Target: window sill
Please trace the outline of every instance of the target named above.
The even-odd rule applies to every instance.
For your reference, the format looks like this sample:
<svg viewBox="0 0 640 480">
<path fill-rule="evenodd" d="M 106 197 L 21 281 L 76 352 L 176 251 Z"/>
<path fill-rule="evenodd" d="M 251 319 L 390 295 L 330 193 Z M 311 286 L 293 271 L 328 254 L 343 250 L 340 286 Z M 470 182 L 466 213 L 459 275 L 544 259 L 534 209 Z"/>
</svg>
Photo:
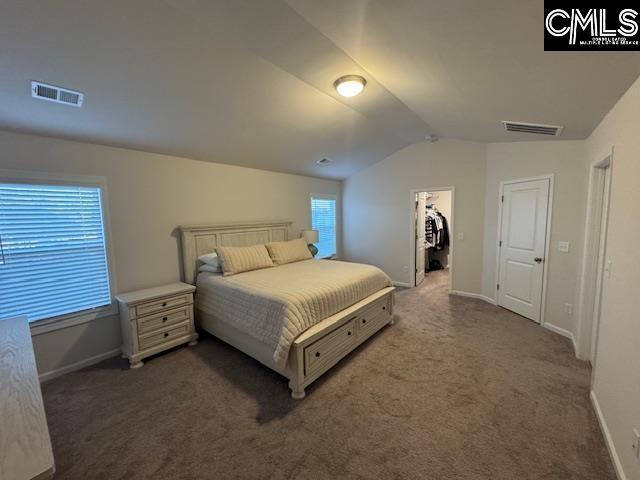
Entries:
<svg viewBox="0 0 640 480">
<path fill-rule="evenodd" d="M 90 322 L 97 319 L 114 315 L 118 312 L 116 303 L 115 302 L 108 306 L 98 308 L 65 315 L 49 319 L 45 319 L 39 320 L 30 324 L 31 335 L 35 336 L 55 331 Z"/>
</svg>

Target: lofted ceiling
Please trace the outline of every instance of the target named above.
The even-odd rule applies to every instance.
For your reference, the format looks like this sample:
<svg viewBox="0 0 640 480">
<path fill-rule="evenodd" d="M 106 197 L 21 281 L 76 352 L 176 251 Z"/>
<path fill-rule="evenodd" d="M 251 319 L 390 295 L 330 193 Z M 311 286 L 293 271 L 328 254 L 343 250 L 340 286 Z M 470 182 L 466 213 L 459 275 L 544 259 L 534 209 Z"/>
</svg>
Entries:
<svg viewBox="0 0 640 480">
<path fill-rule="evenodd" d="M 542 1 L 520 0 L 421 0 L 112 0 L 108 2 L 71 0 L 4 0 L 0 7 L 0 129 L 60 137 L 256 168 L 332 178 L 344 178 L 429 135 L 486 142 L 539 139 L 503 131 L 501 119 L 565 125 L 561 139 L 584 139 L 640 73 L 639 53 L 555 53 L 542 51 Z M 34 100 L 29 93 L 31 79 L 85 92 L 86 98 L 81 109 Z M 362 95 L 348 99 L 336 95 L 332 81 L 346 73 L 366 76 L 368 84 Z M 335 162 L 323 167 L 315 162 L 327 156 Z"/>
</svg>

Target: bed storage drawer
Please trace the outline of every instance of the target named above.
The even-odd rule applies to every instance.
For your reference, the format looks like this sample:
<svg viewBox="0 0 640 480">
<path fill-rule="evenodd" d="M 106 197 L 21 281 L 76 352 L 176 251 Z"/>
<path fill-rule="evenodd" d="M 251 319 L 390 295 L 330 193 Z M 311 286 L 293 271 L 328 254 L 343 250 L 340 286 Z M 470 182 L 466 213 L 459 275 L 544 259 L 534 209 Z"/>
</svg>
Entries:
<svg viewBox="0 0 640 480">
<path fill-rule="evenodd" d="M 187 321 L 183 323 L 139 336 L 139 345 L 141 350 L 147 349 L 159 344 L 167 342 L 177 338 L 191 334 L 191 329 L 190 322 Z"/>
<path fill-rule="evenodd" d="M 142 334 L 175 324 L 190 320 L 192 309 L 190 305 L 182 307 L 138 318 L 137 323 L 138 333 Z"/>
<path fill-rule="evenodd" d="M 183 294 L 161 299 L 154 300 L 149 302 L 142 303 L 136 306 L 136 316 L 138 317 L 151 314 L 160 311 L 192 303 L 192 294 L 190 293 Z"/>
<path fill-rule="evenodd" d="M 354 317 L 346 323 L 304 349 L 305 376 L 308 376 L 322 369 L 329 364 L 333 364 L 342 357 L 342 354 L 349 350 L 356 340 L 356 318 Z"/>
<path fill-rule="evenodd" d="M 357 336 L 359 340 L 369 336 L 386 324 L 391 320 L 391 297 L 384 297 L 361 312 L 357 319 Z"/>
</svg>

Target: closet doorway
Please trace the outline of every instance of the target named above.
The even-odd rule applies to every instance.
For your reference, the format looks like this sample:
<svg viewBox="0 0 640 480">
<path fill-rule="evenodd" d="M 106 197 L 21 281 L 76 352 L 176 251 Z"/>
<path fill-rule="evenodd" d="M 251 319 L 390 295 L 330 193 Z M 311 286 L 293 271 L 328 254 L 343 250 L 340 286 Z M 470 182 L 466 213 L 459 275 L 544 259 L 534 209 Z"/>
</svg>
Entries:
<svg viewBox="0 0 640 480">
<path fill-rule="evenodd" d="M 411 286 L 417 286 L 425 283 L 446 281 L 450 292 L 452 283 L 451 279 L 453 256 L 453 234 L 454 187 L 444 187 L 442 188 L 428 188 L 411 191 L 411 209 L 412 213 L 411 232 L 413 264 Z"/>
<path fill-rule="evenodd" d="M 579 319 L 577 335 L 577 358 L 590 361 L 595 366 L 597 351 L 597 344 L 601 311 L 601 303 L 604 280 L 610 275 L 610 265 L 606 258 L 606 246 L 609 212 L 609 204 L 611 188 L 611 175 L 613 163 L 613 147 L 604 159 L 591 164 L 587 206 L 587 221 L 582 266 L 583 273 L 580 286 Z"/>
</svg>

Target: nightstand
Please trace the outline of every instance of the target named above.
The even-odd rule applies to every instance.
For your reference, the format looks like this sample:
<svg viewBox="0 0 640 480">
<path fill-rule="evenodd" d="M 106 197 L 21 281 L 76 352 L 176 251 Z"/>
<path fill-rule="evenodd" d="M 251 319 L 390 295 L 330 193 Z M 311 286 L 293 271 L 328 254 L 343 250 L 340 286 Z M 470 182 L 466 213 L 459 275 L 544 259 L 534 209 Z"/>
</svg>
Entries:
<svg viewBox="0 0 640 480">
<path fill-rule="evenodd" d="M 116 295 L 119 305 L 123 342 L 122 349 L 123 358 L 128 358 L 130 362 L 130 368 L 140 368 L 143 364 L 142 359 L 187 342 L 191 346 L 196 345 L 198 336 L 195 330 L 193 308 L 193 294 L 195 286 L 184 283 L 174 283 L 168 285 Z"/>
</svg>

